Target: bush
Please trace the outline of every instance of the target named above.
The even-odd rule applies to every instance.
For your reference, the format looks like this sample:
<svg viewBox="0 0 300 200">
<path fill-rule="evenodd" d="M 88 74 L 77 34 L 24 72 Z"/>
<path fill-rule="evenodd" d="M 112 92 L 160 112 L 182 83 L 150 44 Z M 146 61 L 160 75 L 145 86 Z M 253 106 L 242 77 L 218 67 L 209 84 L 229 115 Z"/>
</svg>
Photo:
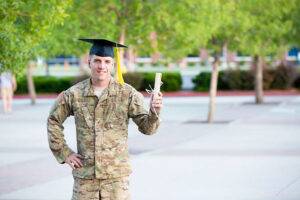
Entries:
<svg viewBox="0 0 300 200">
<path fill-rule="evenodd" d="M 203 72 L 194 77 L 192 81 L 195 85 L 194 86 L 194 90 L 199 91 L 208 91 L 210 86 L 211 73 L 209 72 Z"/>
<path fill-rule="evenodd" d="M 17 88 L 16 92 L 17 94 L 21 94 L 28 93 L 27 84 L 27 79 L 24 77 L 19 77 L 21 78 L 17 78 Z"/>
<path fill-rule="evenodd" d="M 253 90 L 254 88 L 253 84 L 254 78 L 253 72 L 251 71 L 233 70 L 228 70 L 224 72 L 224 76 L 222 78 L 223 81 L 226 85 L 228 89 L 243 90 Z"/>
<path fill-rule="evenodd" d="M 73 77 L 64 77 L 60 78 L 56 77 L 35 77 L 34 80 L 37 94 L 38 93 L 59 93 L 67 89 L 72 86 Z"/>
<path fill-rule="evenodd" d="M 163 73 L 162 76 L 162 80 L 163 84 L 161 88 L 162 91 L 176 91 L 181 90 L 182 80 L 181 74 L 179 73 Z"/>
<path fill-rule="evenodd" d="M 227 70 L 223 72 L 219 72 L 218 81 L 218 90 L 254 90 L 254 82 L 255 76 L 252 70 L 245 71 L 241 70 Z M 279 66 L 275 69 L 268 69 L 263 71 L 263 81 L 264 89 L 268 90 L 269 89 L 287 89 L 293 85 L 293 80 L 295 79 L 294 75 L 295 73 L 293 69 L 285 66 Z M 199 91 L 208 91 L 210 86 L 210 80 L 211 72 L 202 72 L 196 76 L 193 80 L 194 85 L 194 90 Z M 294 85 L 295 87 L 299 86 L 298 79 L 295 80 Z"/>
<path fill-rule="evenodd" d="M 135 89 L 140 90 L 142 88 L 143 80 L 143 75 L 142 73 L 128 72 L 123 75 L 124 81 L 134 87 Z"/>
<path fill-rule="evenodd" d="M 294 87 L 298 89 L 300 89 L 300 74 L 298 74 L 298 75 L 295 79 L 293 83 L 293 87 Z"/>
<path fill-rule="evenodd" d="M 59 93 L 62 91 L 67 89 L 72 86 L 72 82 L 74 79 L 74 77 L 59 77 L 61 78 L 56 77 L 48 76 L 50 77 L 38 76 L 36 77 L 34 77 L 34 81 L 35 87 L 37 93 Z M 28 93 L 27 84 L 27 79 L 24 77 L 22 77 L 17 80 L 17 89 L 16 93 L 21 94 Z"/>
<path fill-rule="evenodd" d="M 293 85 L 293 81 L 295 78 L 295 74 L 296 74 L 294 69 L 293 68 L 282 65 L 281 65 L 275 70 L 274 71 L 274 77 L 272 82 L 270 85 L 270 89 L 285 89 L 289 88 Z"/>
<path fill-rule="evenodd" d="M 79 82 L 88 78 L 89 76 L 70 77 L 36 76 L 34 79 L 35 88 L 37 93 L 59 93 L 67 89 L 73 85 Z M 132 72 L 124 74 L 124 78 L 125 82 L 131 85 L 138 90 L 142 90 L 149 89 L 149 83 L 154 88 L 155 77 L 155 73 L 139 73 Z M 182 81 L 180 73 L 163 73 L 162 78 L 163 84 L 161 88 L 162 91 L 176 91 L 181 89 Z M 21 94 L 28 93 L 27 85 L 27 81 L 26 77 L 19 77 L 17 80 L 17 89 L 16 93 Z"/>
<path fill-rule="evenodd" d="M 166 73 L 162 73 L 162 80 L 163 84 L 161 88 L 162 91 L 176 91 L 181 90 L 182 80 L 181 74 L 180 73 L 172 72 L 164 72 Z M 154 87 L 155 77 L 155 73 L 143 73 L 143 83 L 141 89 L 141 90 L 150 89 L 149 85 L 151 85 L 152 89 Z"/>
<path fill-rule="evenodd" d="M 149 73 L 145 72 L 147 73 L 143 73 L 143 80 L 141 90 L 143 90 L 143 91 L 147 89 L 150 89 L 150 85 L 149 87 L 150 84 L 152 88 L 154 87 L 155 77 L 155 73 Z"/>
<path fill-rule="evenodd" d="M 210 85 L 211 73 L 209 72 L 203 72 L 197 75 L 197 76 L 193 78 L 192 82 L 195 84 L 194 89 L 194 90 L 199 91 L 209 91 Z M 219 72 L 218 77 L 218 87 L 217 85 L 218 90 L 228 90 L 229 88 L 229 86 L 227 82 L 225 77 L 225 73 L 223 72 Z"/>
</svg>

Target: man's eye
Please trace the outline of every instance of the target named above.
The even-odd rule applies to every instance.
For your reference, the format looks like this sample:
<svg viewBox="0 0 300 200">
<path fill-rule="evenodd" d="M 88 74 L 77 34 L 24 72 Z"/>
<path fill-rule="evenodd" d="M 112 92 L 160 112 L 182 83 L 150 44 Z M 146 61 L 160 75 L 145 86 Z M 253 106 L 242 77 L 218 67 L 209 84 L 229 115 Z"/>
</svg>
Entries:
<svg viewBox="0 0 300 200">
<path fill-rule="evenodd" d="M 108 60 L 104 62 L 107 64 L 109 64 L 112 63 Z"/>
</svg>

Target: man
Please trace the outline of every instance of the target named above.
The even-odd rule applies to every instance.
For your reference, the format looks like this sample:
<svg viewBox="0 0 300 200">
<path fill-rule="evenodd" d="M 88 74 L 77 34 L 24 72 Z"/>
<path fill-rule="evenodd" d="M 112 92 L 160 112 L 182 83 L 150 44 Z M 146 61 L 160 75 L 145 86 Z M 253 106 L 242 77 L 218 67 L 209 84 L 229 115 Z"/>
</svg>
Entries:
<svg viewBox="0 0 300 200">
<path fill-rule="evenodd" d="M 159 125 L 159 120 L 158 116 L 162 107 L 162 93 L 152 96 L 150 102 L 150 111 L 144 109 L 142 95 L 129 85 L 122 83 L 119 75 L 118 82 L 110 76 L 114 66 L 114 54 L 113 47 L 127 47 L 104 39 L 80 39 L 93 44 L 90 50 L 89 63 L 91 71 L 91 77 L 73 86 L 60 94 L 50 112 L 48 119 L 48 138 L 50 148 L 59 163 L 66 163 L 70 165 L 74 179 L 73 194 L 72 199 L 87 200 L 126 200 L 130 199 L 129 190 L 129 177 L 131 170 L 129 163 L 129 157 L 127 141 L 128 135 L 128 122 L 130 117 L 137 125 L 140 132 L 149 135 L 155 133 Z M 78 153 L 76 153 L 68 147 L 64 138 L 63 129 L 63 123 L 70 114 L 74 116 L 76 126 L 77 142 L 77 149 Z"/>
</svg>

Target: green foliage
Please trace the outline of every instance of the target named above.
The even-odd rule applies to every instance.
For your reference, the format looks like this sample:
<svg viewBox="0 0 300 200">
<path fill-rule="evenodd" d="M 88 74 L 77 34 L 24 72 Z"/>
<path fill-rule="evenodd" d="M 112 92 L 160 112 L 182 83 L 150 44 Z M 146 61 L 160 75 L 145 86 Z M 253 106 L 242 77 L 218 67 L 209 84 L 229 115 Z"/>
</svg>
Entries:
<svg viewBox="0 0 300 200">
<path fill-rule="evenodd" d="M 36 76 L 34 80 L 36 87 L 36 93 L 59 93 L 67 89 L 73 85 L 90 77 L 87 76 L 70 77 Z M 145 89 L 150 89 L 149 84 L 150 84 L 152 88 L 154 87 L 155 73 L 125 73 L 124 76 L 125 82 L 131 85 L 135 88 L 140 91 L 145 91 Z M 177 91 L 181 89 L 182 82 L 180 73 L 163 73 L 162 78 L 163 84 L 161 88 L 162 91 Z M 24 76 L 20 76 L 22 77 L 17 78 L 17 85 L 18 85 L 16 93 L 19 94 L 23 94 L 28 92 L 27 85 L 27 80 Z"/>
<path fill-rule="evenodd" d="M 164 1 L 152 1 L 154 6 L 152 6 L 154 14 L 152 20 L 154 22 L 150 24 L 151 28 L 158 34 L 158 49 L 166 59 L 171 60 L 178 60 L 192 52 L 202 46 L 206 46 L 212 34 L 216 29 L 220 21 L 219 10 L 221 5 L 218 0 L 201 0 L 203 1 L 194 0 L 178 1 L 175 3 L 171 0 Z"/>
<path fill-rule="evenodd" d="M 246 71 L 238 70 L 226 70 L 228 71 L 223 71 L 219 73 L 218 80 L 218 90 L 254 90 L 254 73 L 250 70 Z M 290 68 L 283 66 L 279 66 L 275 69 L 264 70 L 263 81 L 264 89 L 287 89 L 294 85 L 296 88 L 298 85 L 297 78 L 294 83 L 294 71 Z M 196 76 L 193 80 L 194 86 L 194 91 L 207 91 L 209 90 L 211 74 L 210 72 L 202 72 Z"/>
<path fill-rule="evenodd" d="M 194 84 L 194 90 L 197 91 L 209 91 L 210 85 L 211 73 L 209 72 L 201 72 L 201 73 L 194 77 L 192 81 Z M 225 73 L 221 71 L 218 75 L 218 84 L 217 89 L 223 90 L 227 90 L 230 88 L 228 84 L 230 84 L 226 81 L 225 74 Z"/>
<path fill-rule="evenodd" d="M 182 78 L 180 73 L 172 72 L 164 72 L 166 73 L 162 73 L 162 79 L 163 85 L 161 86 L 161 90 L 164 91 L 177 91 L 181 89 L 182 82 Z M 152 88 L 154 87 L 155 77 L 155 73 L 143 73 L 143 84 L 141 88 L 141 90 L 151 89 L 150 88 L 149 84 Z"/>
<path fill-rule="evenodd" d="M 150 89 L 150 85 L 153 89 L 154 85 L 155 79 L 155 73 L 147 72 L 149 73 L 143 73 L 143 82 L 141 90 L 145 91 L 146 89 Z"/>
<path fill-rule="evenodd" d="M 234 88 L 241 90 L 253 90 L 254 88 L 253 84 L 254 80 L 254 75 L 252 71 L 233 70 L 228 70 L 224 72 L 224 76 L 221 75 L 223 81 L 228 84 L 228 89 L 236 89 Z"/>
<path fill-rule="evenodd" d="M 108 0 L 94 1 L 76 0 L 73 5 L 68 10 L 70 17 L 66 19 L 64 25 L 57 25 L 54 30 L 53 35 L 54 42 L 49 43 L 45 43 L 45 47 L 51 51 L 53 55 L 62 54 L 69 55 L 71 54 L 80 56 L 85 53 L 91 45 L 78 41 L 78 38 L 105 38 L 116 41 L 120 41 L 121 34 L 124 33 L 124 43 L 130 45 L 130 48 L 139 49 L 140 51 L 144 48 L 149 48 L 148 42 L 150 33 L 149 24 L 151 17 L 151 13 L 149 8 L 150 4 L 148 1 L 132 0 L 113 0 L 115 1 Z"/>
<path fill-rule="evenodd" d="M 163 73 L 162 76 L 162 80 L 163 84 L 161 88 L 162 91 L 177 91 L 181 89 L 182 82 L 182 78 L 180 73 Z"/>
<path fill-rule="evenodd" d="M 269 54 L 276 53 L 281 46 L 288 44 L 287 35 L 291 33 L 292 27 L 292 21 L 290 15 L 296 5 L 294 0 L 287 1 L 285 0 L 244 0 L 239 2 L 239 9 L 247 16 L 249 25 L 245 32 L 241 35 L 239 43 L 239 48 L 245 53 L 252 55 L 257 55 L 264 56 Z"/>
<path fill-rule="evenodd" d="M 271 84 L 270 83 L 270 88 L 279 89 L 285 89 L 290 88 L 293 84 L 293 80 L 294 82 L 296 72 L 295 72 L 294 68 L 288 67 L 283 65 L 279 65 L 277 69 L 273 71 L 273 77 L 274 77 Z"/>
<path fill-rule="evenodd" d="M 75 78 L 73 77 L 59 77 L 61 78 L 56 77 L 48 76 L 50 77 L 41 76 L 37 76 L 33 78 L 36 86 L 36 92 L 39 93 L 59 93 L 62 91 L 67 89 L 72 86 L 72 84 Z M 26 93 L 28 92 L 27 87 L 27 81 L 25 77 L 22 77 L 17 79 L 17 85 L 18 85 L 16 93 L 21 94 Z"/>
<path fill-rule="evenodd" d="M 143 80 L 143 75 L 142 73 L 132 72 L 128 72 L 123 75 L 124 81 L 134 87 L 135 89 L 140 90 L 142 88 Z"/>
<path fill-rule="evenodd" d="M 0 47 L 1 51 L 0 56 L 0 63 L 1 67 L 0 71 L 6 70 L 10 70 L 14 72 L 21 72 L 27 66 L 27 62 L 41 52 L 40 44 L 48 38 L 54 25 L 62 23 L 64 18 L 68 15 L 64 11 L 70 4 L 72 0 L 61 1 L 57 0 L 47 1 L 40 1 L 36 0 L 32 1 L 19 0 L 21 1 L 6 0 L 4 1 L 0 1 Z"/>
<path fill-rule="evenodd" d="M 189 0 L 179 1 L 167 0 L 163 1 L 153 0 L 149 1 L 129 0 L 105 0 L 99 1 L 69 0 L 62 1 L 54 0 L 49 1 L 1 0 L 0 5 L 0 60 L 1 70 L 10 69 L 17 72 L 22 70 L 27 64 L 28 60 L 33 59 L 37 56 L 50 57 L 63 54 L 80 56 L 87 52 L 90 45 L 76 40 L 81 37 L 105 38 L 113 40 L 120 40 L 122 33 L 125 38 L 125 42 L 139 54 L 148 55 L 158 51 L 164 57 L 166 62 L 172 62 L 177 61 L 193 52 L 198 52 L 199 48 L 209 48 L 219 53 L 222 47 L 226 46 L 231 50 L 237 50 L 252 55 L 258 54 L 262 56 L 275 53 L 292 42 L 299 42 L 299 6 L 300 0 L 242 0 Z M 154 50 L 149 37 L 151 32 L 156 32 L 158 45 Z"/>
<path fill-rule="evenodd" d="M 199 91 L 208 91 L 209 89 L 210 84 L 211 74 L 210 72 L 203 72 L 199 74 L 193 78 L 192 82 L 193 82 L 195 86 L 194 85 L 194 90 Z"/>
<path fill-rule="evenodd" d="M 296 87 L 294 88 L 300 89 L 300 74 L 298 74 L 298 75 L 293 83 L 293 87 Z"/>
<path fill-rule="evenodd" d="M 213 53 L 216 55 L 220 55 L 223 47 L 225 46 L 231 50 L 237 50 L 240 41 L 244 34 L 250 26 L 249 19 L 248 15 L 239 7 L 242 2 L 238 0 L 219 0 L 219 5 L 218 12 L 213 14 L 214 16 L 216 27 L 216 31 L 212 32 L 211 39 L 207 46 L 208 48 L 213 49 Z"/>
<path fill-rule="evenodd" d="M 291 44 L 298 45 L 299 47 L 300 43 L 300 9 L 300 0 L 291 1 L 297 6 L 293 6 L 293 8 L 289 15 L 290 18 L 291 16 L 292 24 L 292 28 L 288 35 L 287 36 L 290 43 Z"/>
</svg>

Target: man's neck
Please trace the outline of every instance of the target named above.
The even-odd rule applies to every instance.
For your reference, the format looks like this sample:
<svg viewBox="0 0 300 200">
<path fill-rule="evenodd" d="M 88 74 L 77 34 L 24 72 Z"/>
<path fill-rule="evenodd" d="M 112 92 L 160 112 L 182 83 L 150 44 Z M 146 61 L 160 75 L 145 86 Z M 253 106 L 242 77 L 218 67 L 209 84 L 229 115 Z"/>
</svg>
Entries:
<svg viewBox="0 0 300 200">
<path fill-rule="evenodd" d="M 91 81 L 92 79 L 92 86 L 95 87 L 100 88 L 104 88 L 108 87 L 109 83 L 111 79 L 112 78 L 110 78 L 106 80 L 94 80 L 92 77 Z"/>
</svg>

